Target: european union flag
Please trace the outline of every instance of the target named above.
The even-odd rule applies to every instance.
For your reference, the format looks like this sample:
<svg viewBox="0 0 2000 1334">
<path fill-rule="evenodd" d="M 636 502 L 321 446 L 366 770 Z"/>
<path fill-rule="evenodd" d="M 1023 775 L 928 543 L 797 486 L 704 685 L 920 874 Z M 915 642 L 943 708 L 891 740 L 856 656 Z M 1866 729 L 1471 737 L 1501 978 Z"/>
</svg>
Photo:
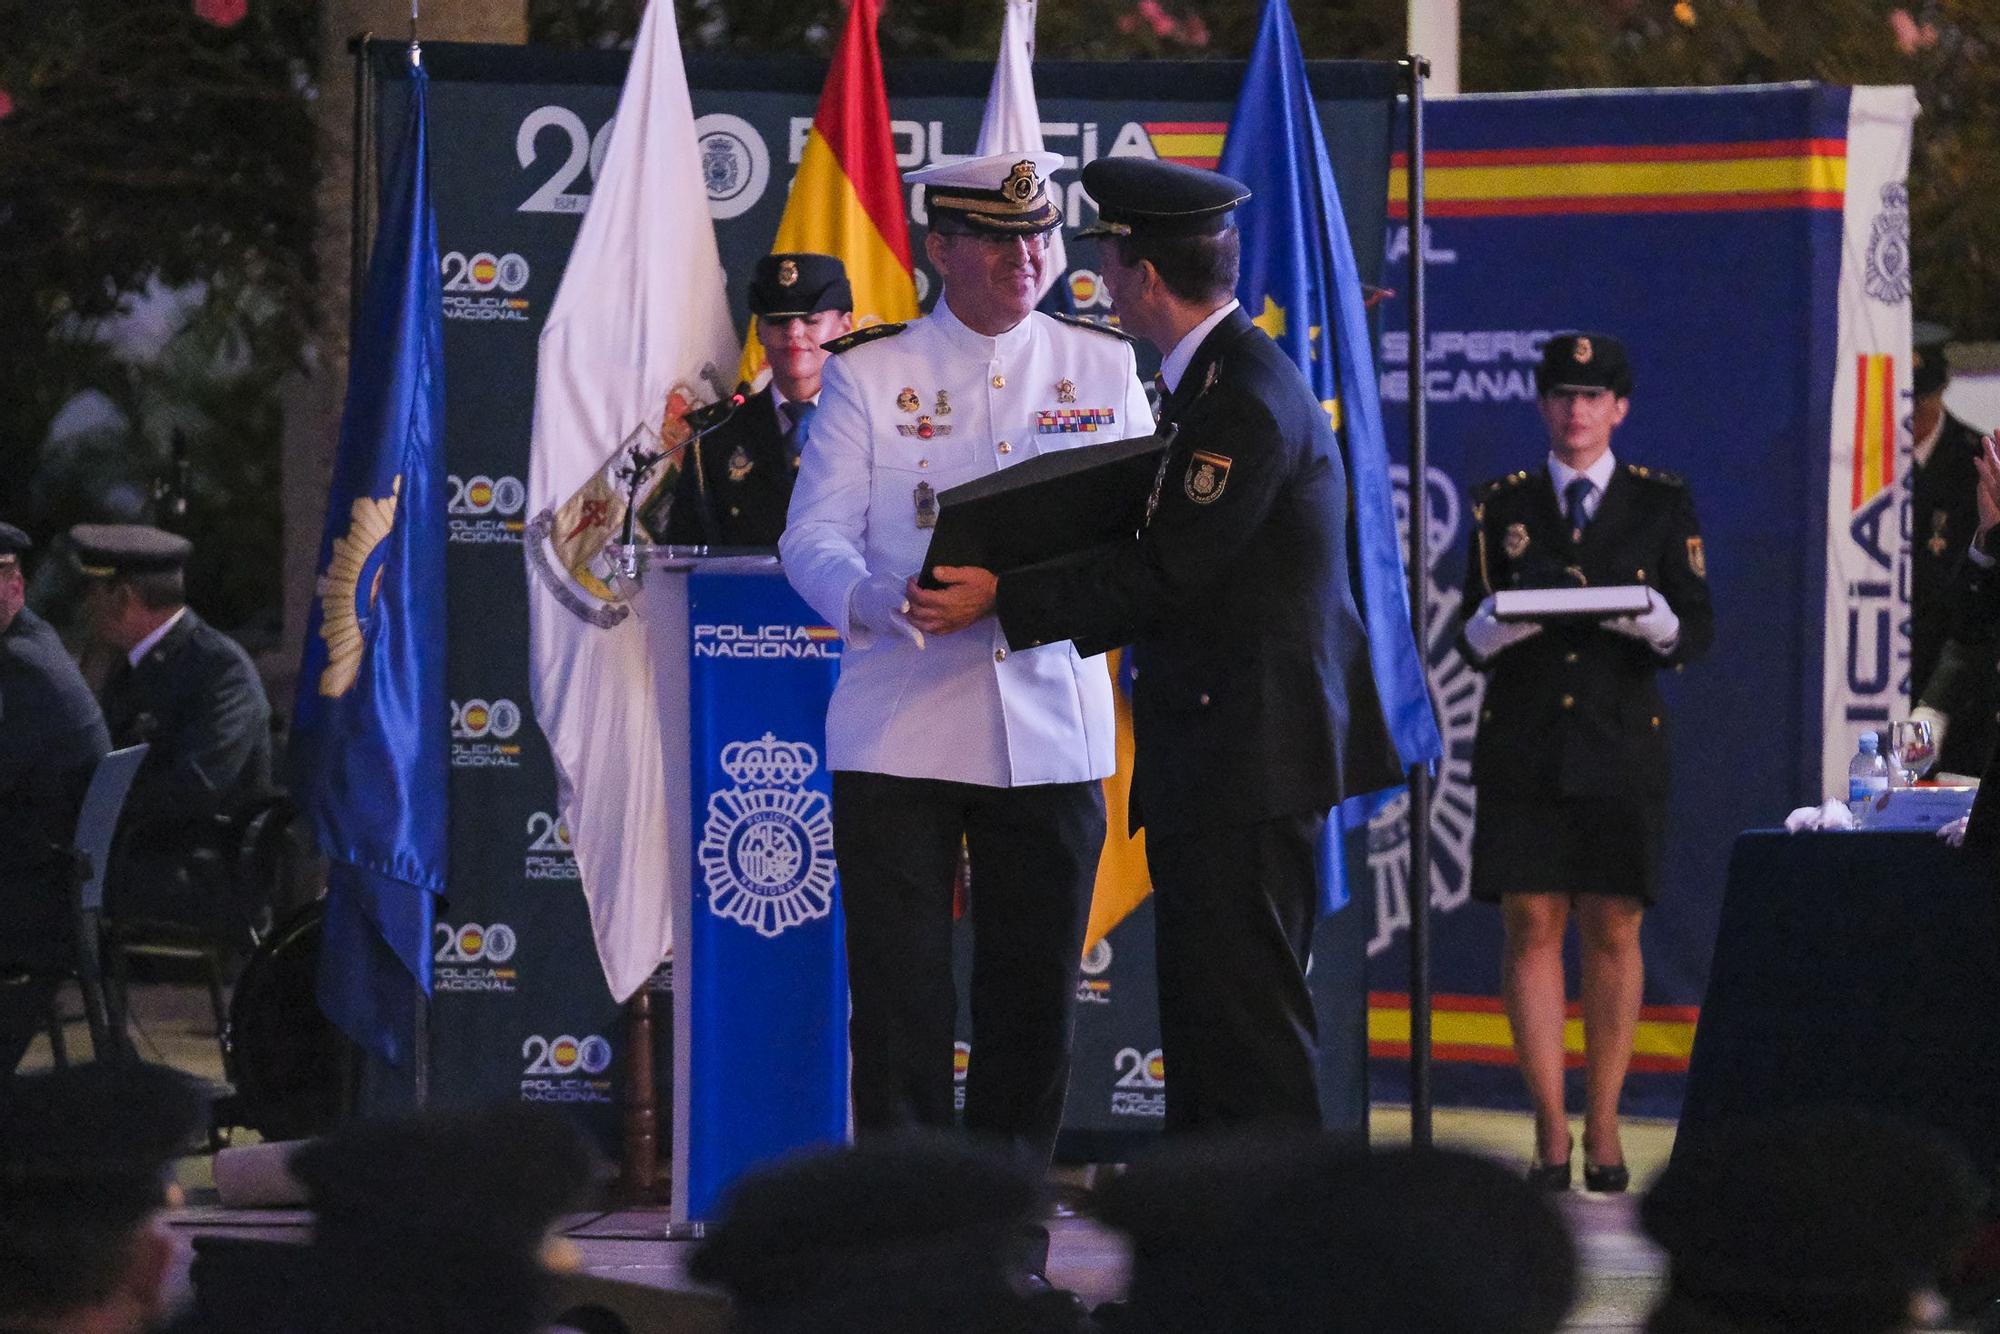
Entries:
<svg viewBox="0 0 2000 1334">
<path fill-rule="evenodd" d="M 1413 632 L 1370 334 L 1358 271 L 1295 28 L 1285 0 L 1266 0 L 1257 41 L 1226 138 L 1218 169 L 1249 186 L 1254 196 L 1236 211 L 1242 255 L 1238 294 L 1247 314 L 1288 353 L 1326 404 L 1342 444 L 1349 488 L 1357 602 L 1365 618 L 1374 677 L 1390 732 L 1405 767 L 1439 759 L 1443 747 Z M 1333 911 L 1346 902 L 1342 857 L 1322 849 L 1323 911 Z M 1342 811 L 1344 828 L 1358 828 L 1395 793 L 1351 794 Z"/>
<path fill-rule="evenodd" d="M 445 886 L 449 703 L 445 683 L 445 527 L 442 306 L 435 228 L 428 190 L 424 70 L 411 69 L 409 111 L 392 163 L 358 323 L 335 467 L 295 705 L 294 793 L 331 862 L 318 990 L 322 1009 L 356 1041 L 396 1065 L 409 1056 L 418 990 L 429 993 L 434 898 Z"/>
</svg>

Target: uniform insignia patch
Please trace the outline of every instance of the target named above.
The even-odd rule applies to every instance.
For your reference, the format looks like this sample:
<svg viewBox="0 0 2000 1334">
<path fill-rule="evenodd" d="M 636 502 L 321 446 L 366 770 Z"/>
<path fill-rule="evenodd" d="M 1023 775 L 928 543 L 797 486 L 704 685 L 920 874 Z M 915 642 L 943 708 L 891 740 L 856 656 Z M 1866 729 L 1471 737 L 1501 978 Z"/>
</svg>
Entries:
<svg viewBox="0 0 2000 1334">
<path fill-rule="evenodd" d="M 950 435 L 952 428 L 949 424 L 937 424 L 930 415 L 920 415 L 914 424 L 898 424 L 896 428 L 901 435 L 927 439 Z"/>
<path fill-rule="evenodd" d="M 1503 538 L 1503 550 L 1510 559 L 1518 559 L 1530 546 L 1530 537 L 1525 524 L 1518 522 L 1509 525 Z"/>
<path fill-rule="evenodd" d="M 1706 579 L 1706 568 L 1703 541 L 1700 536 L 1691 536 L 1686 539 L 1687 556 L 1690 569 L 1699 578 Z"/>
<path fill-rule="evenodd" d="M 933 529 L 936 525 L 938 514 L 938 504 L 934 488 L 927 482 L 919 482 L 914 489 L 913 496 L 916 527 L 920 529 Z"/>
<path fill-rule="evenodd" d="M 902 412 L 915 414 L 920 411 L 921 402 L 918 394 L 914 387 L 905 387 L 900 392 L 897 398 L 897 406 Z"/>
<path fill-rule="evenodd" d="M 1223 495 L 1232 462 L 1229 457 L 1202 451 L 1194 451 L 1184 480 L 1184 493 L 1196 504 L 1212 503 Z"/>
<path fill-rule="evenodd" d="M 733 482 L 740 482 L 746 478 L 752 470 L 753 464 L 746 451 L 739 445 L 732 453 L 727 461 L 728 478 Z"/>
<path fill-rule="evenodd" d="M 938 416 L 949 415 L 952 410 L 948 396 L 948 391 L 941 389 L 937 393 L 934 414 Z"/>
<path fill-rule="evenodd" d="M 1058 402 L 1064 404 L 1072 404 L 1076 402 L 1076 386 L 1073 380 L 1066 378 L 1061 378 L 1056 385 L 1056 390 Z"/>
</svg>

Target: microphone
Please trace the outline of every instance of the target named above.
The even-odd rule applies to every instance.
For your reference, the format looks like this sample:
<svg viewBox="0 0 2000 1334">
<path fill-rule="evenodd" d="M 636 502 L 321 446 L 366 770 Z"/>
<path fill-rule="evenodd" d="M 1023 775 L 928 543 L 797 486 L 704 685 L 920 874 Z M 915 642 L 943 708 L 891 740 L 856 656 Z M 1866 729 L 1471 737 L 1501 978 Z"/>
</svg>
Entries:
<svg viewBox="0 0 2000 1334">
<path fill-rule="evenodd" d="M 747 399 L 752 387 L 749 381 L 742 381 L 730 395 L 711 404 L 689 411 L 683 415 L 682 421 L 696 437 L 703 435 L 724 424 Z"/>
</svg>

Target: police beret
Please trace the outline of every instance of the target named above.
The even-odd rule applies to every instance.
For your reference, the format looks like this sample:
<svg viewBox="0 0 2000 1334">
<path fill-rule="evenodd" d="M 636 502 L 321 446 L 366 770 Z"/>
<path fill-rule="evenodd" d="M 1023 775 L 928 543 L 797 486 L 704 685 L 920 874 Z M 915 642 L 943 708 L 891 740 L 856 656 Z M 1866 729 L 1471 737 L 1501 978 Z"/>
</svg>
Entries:
<svg viewBox="0 0 2000 1334">
<path fill-rule="evenodd" d="M 95 1211 L 136 1218 L 164 1206 L 168 1166 L 188 1149 L 202 1115 L 202 1100 L 187 1075 L 152 1063 L 95 1063 L 39 1073 L 14 1075 L 0 1101 L 0 1237 L 43 1213 Z"/>
<path fill-rule="evenodd" d="M 147 525 L 133 524 L 79 524 L 70 529 L 69 534 L 80 568 L 85 575 L 97 578 L 113 578 L 122 575 L 178 570 L 185 565 L 192 551 L 192 545 L 187 539 Z"/>
<path fill-rule="evenodd" d="M 290 1158 L 290 1172 L 306 1186 L 315 1214 L 320 1246 L 387 1257 L 403 1239 L 410 1259 L 426 1263 L 438 1254 L 508 1258 L 532 1264 L 556 1218 L 588 1187 L 594 1155 L 568 1121 L 543 1107 L 500 1106 L 466 1111 L 350 1123 L 325 1138 L 304 1143 Z"/>
<path fill-rule="evenodd" d="M 1932 321 L 1918 320 L 1912 325 L 1913 368 L 1912 389 L 1919 396 L 1935 392 L 1946 384 L 1951 374 L 1947 346 L 1953 338 L 1953 330 Z"/>
<path fill-rule="evenodd" d="M 995 154 L 938 165 L 907 174 L 904 180 L 925 186 L 926 209 L 934 229 L 940 221 L 953 222 L 971 230 L 1007 235 L 1037 234 L 1057 228 L 1062 222 L 1061 210 L 1047 190 L 1047 176 L 1062 164 L 1061 155 L 1039 151 Z"/>
<path fill-rule="evenodd" d="M 1612 335 L 1592 332 L 1573 332 L 1556 335 L 1545 342 L 1542 358 L 1536 370 L 1537 392 L 1544 395 L 1556 387 L 1608 389 L 1619 398 L 1630 397 L 1633 385 L 1630 364 L 1624 344 Z"/>
<path fill-rule="evenodd" d="M 1041 1210 L 1040 1176 L 1022 1161 L 987 1150 L 958 1136 L 915 1134 L 807 1153 L 753 1171 L 735 1183 L 690 1265 L 690 1275 L 728 1290 L 743 1312 L 789 1311 L 798 1329 L 937 1329 L 914 1314 L 939 1305 L 961 1313 L 1008 1300 L 1006 1281 L 1018 1232 Z"/>
<path fill-rule="evenodd" d="M 1560 1327 L 1575 1295 L 1577 1256 L 1555 1204 L 1502 1165 L 1463 1151 L 1377 1151 L 1326 1136 L 1260 1132 L 1163 1146 L 1100 1191 L 1099 1217 L 1133 1239 L 1131 1300 L 1141 1328 L 1226 1328 L 1251 1334 L 1308 1329 L 1338 1334 L 1546 1334 Z M 1287 1220 L 1275 1232 L 1269 1219 Z"/>
<path fill-rule="evenodd" d="M 18 527 L 4 522 L 0 522 L 0 558 L 23 555 L 32 548 L 32 543 L 27 533 Z"/>
<path fill-rule="evenodd" d="M 1640 1205 L 1642 1228 L 1669 1254 L 1675 1287 L 1714 1298 L 1767 1298 L 1832 1303 L 1880 1298 L 1890 1306 L 1938 1280 L 1970 1233 L 1980 1192 L 1962 1152 L 1930 1129 L 1883 1114 L 1855 1109 L 1802 1109 L 1720 1128 L 1694 1148 L 1682 1149 Z"/>
<path fill-rule="evenodd" d="M 1081 179 L 1086 191 L 1097 204 L 1100 221 L 1078 232 L 1082 236 L 1133 235 L 1169 236 L 1211 234 L 1226 227 L 1229 212 L 1252 197 L 1248 187 L 1228 176 L 1175 163 L 1137 157 L 1099 158 L 1084 166 Z"/>
<path fill-rule="evenodd" d="M 853 300 L 851 287 L 841 260 L 829 255 L 799 252 L 767 255 L 757 262 L 748 294 L 750 313 L 763 318 L 802 318 L 825 311 L 852 312 Z"/>
</svg>

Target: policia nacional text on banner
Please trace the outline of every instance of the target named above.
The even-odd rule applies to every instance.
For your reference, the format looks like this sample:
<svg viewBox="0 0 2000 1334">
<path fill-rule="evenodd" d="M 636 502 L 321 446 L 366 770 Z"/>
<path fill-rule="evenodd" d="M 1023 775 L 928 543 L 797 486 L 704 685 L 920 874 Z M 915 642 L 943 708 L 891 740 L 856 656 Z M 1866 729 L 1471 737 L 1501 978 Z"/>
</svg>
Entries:
<svg viewBox="0 0 2000 1334">
<path fill-rule="evenodd" d="M 1547 434 L 1534 409 L 1533 366 L 1551 332 L 1599 327 L 1626 340 L 1637 375 L 1631 413 L 1612 446 L 1620 458 L 1683 474 L 1699 506 L 1717 622 L 1714 653 L 1684 673 L 1663 673 L 1674 765 L 1662 896 L 1646 919 L 1646 988 L 1627 1106 L 1642 1115 L 1677 1111 L 1734 835 L 1834 789 L 1859 730 L 1906 708 L 1909 279 L 1903 182 L 1914 104 L 1907 90 L 1794 86 L 1466 97 L 1433 104 L 1428 117 L 1426 261 L 1432 332 L 1421 357 L 1409 345 L 1402 299 L 1383 304 L 1379 361 L 1390 429 L 1400 437 L 1413 385 L 1427 394 L 1433 470 L 1421 489 L 1435 560 L 1425 579 L 1438 632 L 1427 650 L 1448 744 L 1434 808 L 1435 1043 L 1439 1100 L 1464 1105 L 1521 1105 L 1508 1028 L 1498 1002 L 1501 935 L 1497 911 L 1467 901 L 1475 796 L 1468 775 L 1484 680 L 1461 661 L 1450 640 L 1470 517 L 1467 487 L 1544 461 Z M 1402 1089 L 1410 1021 L 1401 936 L 1409 920 L 1404 841 L 1393 810 L 1373 827 L 1376 906 L 1370 1030 L 1378 1097 Z M 1391 218 L 1404 216 L 1404 179 L 1391 177 Z M 1570 1056 L 1580 1062 L 1581 1024 L 1571 1018 Z"/>
</svg>

